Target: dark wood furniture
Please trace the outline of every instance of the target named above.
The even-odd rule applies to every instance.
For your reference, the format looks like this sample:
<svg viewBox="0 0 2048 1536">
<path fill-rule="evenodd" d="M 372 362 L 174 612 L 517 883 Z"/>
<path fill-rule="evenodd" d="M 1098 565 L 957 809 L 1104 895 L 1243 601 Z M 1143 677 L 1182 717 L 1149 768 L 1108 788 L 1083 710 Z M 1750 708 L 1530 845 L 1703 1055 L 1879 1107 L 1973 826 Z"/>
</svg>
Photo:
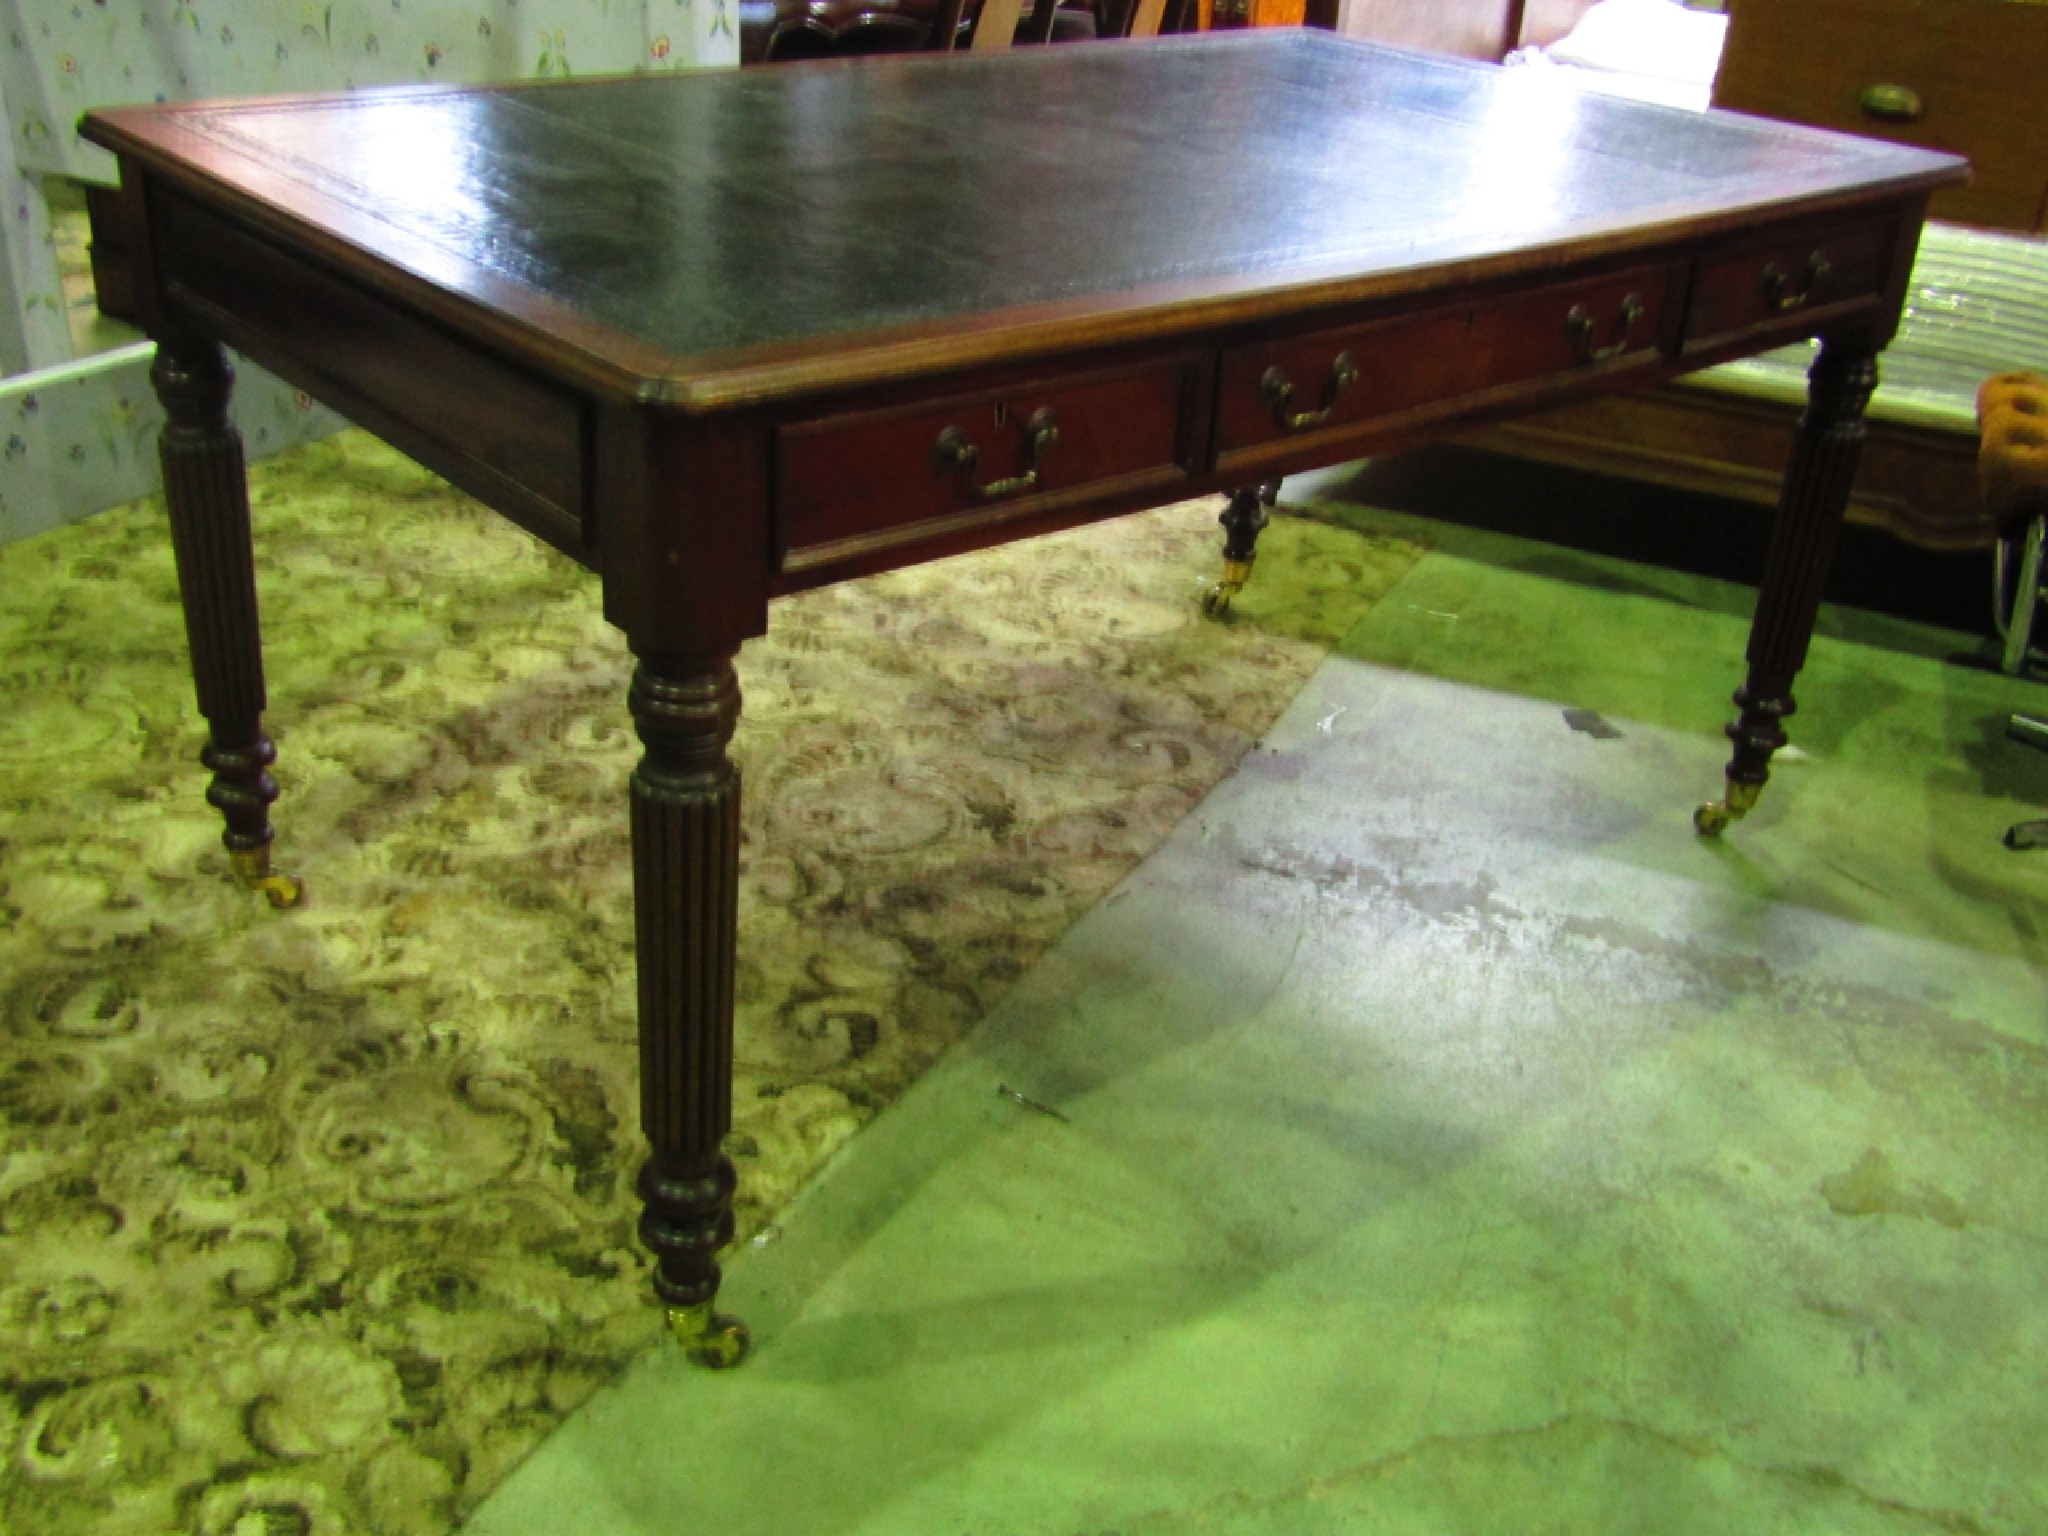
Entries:
<svg viewBox="0 0 2048 1536">
<path fill-rule="evenodd" d="M 1295 26 L 1310 23 L 1308 0 L 1208 0 L 1203 24 L 1210 30 L 1240 29 L 1250 27 Z M 1329 24 L 1319 16 L 1314 24 Z"/>
<path fill-rule="evenodd" d="M 2048 230 L 2048 98 L 2041 87 L 2048 64 L 2048 7 L 2035 0 L 1729 0 L 1729 26 L 1713 97 L 1719 107 L 1958 153 L 1972 161 L 1972 178 L 1936 194 L 1929 212 L 1938 220 L 2022 232 Z M 1559 408 L 1486 429 L 1467 439 L 1474 447 L 1756 502 L 1772 497 L 1798 413 L 1787 403 L 1716 389 L 1674 387 L 1635 397 Z M 1997 518 L 1977 495 L 1977 435 L 1968 417 L 1967 390 L 1950 426 L 1874 418 L 1849 516 L 1932 551 L 1987 547 L 1998 537 Z M 1985 375 L 2039 360 L 1998 353 L 1995 310 L 1982 320 Z M 1992 300 L 1967 294 L 1962 314 L 1984 312 Z M 1947 353 L 1967 343 L 1951 335 L 1939 343 Z"/>
<path fill-rule="evenodd" d="M 1954 152 L 1972 162 L 1972 180 L 1936 195 L 1930 216 L 1952 222 L 2025 231 L 2048 229 L 2048 99 L 2042 92 L 2048 69 L 2048 7 L 2036 0 L 1731 0 L 1727 36 L 1713 94 L 1716 106 Z"/>
<path fill-rule="evenodd" d="M 1676 383 L 1636 394 L 1567 403 L 1458 434 L 1465 446 L 1574 469 L 1756 504 L 1775 503 L 1801 414 L 1797 405 L 1741 392 Z M 1847 512 L 1850 521 L 1877 527 L 1922 549 L 1953 552 L 1987 548 L 1996 538 L 1996 523 L 1983 509 L 1977 488 L 1976 441 L 1971 434 L 1913 421 L 1871 419 Z"/>
<path fill-rule="evenodd" d="M 694 75 L 138 108 L 92 114 L 83 131 L 119 156 L 137 293 L 160 349 L 155 374 L 169 417 L 160 449 L 216 804 L 236 863 L 288 901 L 268 863 L 273 780 L 240 441 L 227 420 L 226 341 L 347 413 L 600 574 L 605 611 L 638 658 L 627 701 L 646 752 L 631 778 L 645 1165 L 643 1230 L 679 1337 L 708 1362 L 737 1359 L 744 1334 L 712 1313 L 735 1176 L 720 1144 L 729 1126 L 739 775 L 727 752 L 740 704 L 732 660 L 780 594 L 1313 467 L 1569 397 L 1619 391 L 1811 332 L 1825 336 L 1759 599 L 1720 821 L 1752 801 L 1780 744 L 1852 473 L 1875 355 L 1892 329 L 1927 196 L 1962 173 L 1946 156 L 1605 99 L 1528 93 L 1514 73 L 1291 30 L 941 58 L 902 58 Z"/>
<path fill-rule="evenodd" d="M 739 7 L 741 64 L 782 63 L 821 58 L 935 50 L 968 45 L 977 33 L 980 7 L 957 0 L 743 0 Z M 1021 21 L 1011 17 L 1016 40 L 1031 43 L 1088 41 L 1117 34 L 1122 21 L 1134 9 L 1126 5 L 1099 5 L 1092 0 L 1061 0 L 1031 7 Z"/>
</svg>

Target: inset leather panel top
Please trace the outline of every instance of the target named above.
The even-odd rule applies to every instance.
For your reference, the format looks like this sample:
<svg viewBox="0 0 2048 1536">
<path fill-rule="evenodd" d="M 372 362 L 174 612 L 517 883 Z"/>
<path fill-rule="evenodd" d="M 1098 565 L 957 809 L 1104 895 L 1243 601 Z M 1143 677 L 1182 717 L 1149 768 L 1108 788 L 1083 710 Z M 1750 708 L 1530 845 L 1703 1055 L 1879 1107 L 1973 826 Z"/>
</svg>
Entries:
<svg viewBox="0 0 2048 1536">
<path fill-rule="evenodd" d="M 1505 274 L 1566 259 L 1625 229 L 1627 241 L 1768 217 L 1774 205 L 1839 188 L 1847 198 L 1956 180 L 1962 165 L 1948 156 L 1734 117 L 1712 118 L 1583 92 L 1542 75 L 1385 50 L 1297 31 L 1078 46 L 993 56 L 880 59 L 772 70 L 128 109 L 92 115 L 82 131 L 138 165 L 174 176 L 185 161 L 247 196 L 246 217 L 309 223 L 373 261 L 397 266 L 695 403 L 886 373 L 892 348 L 938 345 L 1015 356 L 1016 328 L 1044 329 L 1049 347 L 1094 324 L 1128 340 L 1199 323 L 1186 306 L 1245 302 L 1249 318 L 1416 287 L 1448 265 Z M 781 359 L 804 379 L 718 377 L 720 370 Z"/>
</svg>

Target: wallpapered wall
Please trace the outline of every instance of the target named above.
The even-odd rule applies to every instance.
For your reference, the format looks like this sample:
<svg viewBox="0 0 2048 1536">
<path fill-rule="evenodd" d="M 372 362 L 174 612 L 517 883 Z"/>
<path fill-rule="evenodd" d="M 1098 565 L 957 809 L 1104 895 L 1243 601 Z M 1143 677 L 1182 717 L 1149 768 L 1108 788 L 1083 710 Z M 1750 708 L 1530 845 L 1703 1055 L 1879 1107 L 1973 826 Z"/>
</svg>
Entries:
<svg viewBox="0 0 2048 1536">
<path fill-rule="evenodd" d="M 110 179 L 110 163 L 71 132 L 79 114 L 93 105 L 144 100 L 331 89 L 415 81 L 474 82 L 522 77 L 673 69 L 737 62 L 737 0 L 0 0 L 10 37 L 0 71 L 17 163 L 29 170 Z"/>
<path fill-rule="evenodd" d="M 152 491 L 156 408 L 146 381 L 146 346 L 74 361 L 41 178 L 56 175 L 111 182 L 113 161 L 73 132 L 81 114 L 96 105 L 438 81 L 461 83 L 542 76 L 675 70 L 738 63 L 738 0 L 0 0 L 0 103 L 12 152 L 1 167 L 0 358 L 12 376 L 0 382 L 0 543 Z M 333 430 L 339 419 L 246 365 L 237 391 L 237 416 L 254 454 Z"/>
<path fill-rule="evenodd" d="M 161 480 L 154 447 L 163 416 L 147 378 L 154 347 L 141 342 L 92 358 L 19 376 L 0 383 L 0 545 L 153 493 Z M 251 459 L 327 435 L 347 424 L 338 415 L 238 357 L 234 415 Z"/>
</svg>

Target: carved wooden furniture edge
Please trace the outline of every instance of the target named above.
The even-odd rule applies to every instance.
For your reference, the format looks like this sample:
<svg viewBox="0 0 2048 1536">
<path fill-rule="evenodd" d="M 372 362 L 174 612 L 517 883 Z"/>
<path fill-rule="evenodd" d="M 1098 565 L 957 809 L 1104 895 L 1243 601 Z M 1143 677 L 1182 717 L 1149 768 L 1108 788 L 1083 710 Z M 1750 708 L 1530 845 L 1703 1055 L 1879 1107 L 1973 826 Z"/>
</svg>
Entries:
<svg viewBox="0 0 2048 1536">
<path fill-rule="evenodd" d="M 967 325 L 950 318 L 730 350 L 676 355 L 598 321 L 395 224 L 379 221 L 375 253 L 346 232 L 376 218 L 339 189 L 308 181 L 191 126 L 191 108 L 142 107 L 88 114 L 80 134 L 116 154 L 140 181 L 137 201 L 150 207 L 183 196 L 263 238 L 287 235 L 294 260 L 304 251 L 344 272 L 377 269 L 376 289 L 595 393 L 700 415 L 824 391 L 867 387 L 1006 361 L 1142 342 L 1174 343 L 1228 326 L 1300 323 L 1417 294 L 1566 275 L 1588 264 L 1679 249 L 1710 235 L 1718 248 L 1833 215 L 1879 218 L 1965 176 L 1962 162 L 1928 165 L 1827 197 L 1776 196 L 1655 222 L 1639 213 L 1579 227 L 1551 243 L 1361 275 L 1337 261 L 1217 278 L 1174 281 L 980 313 Z M 221 154 L 233 157 L 246 190 L 224 187 L 202 168 Z M 422 87 L 407 94 L 451 94 L 448 87 Z"/>
</svg>

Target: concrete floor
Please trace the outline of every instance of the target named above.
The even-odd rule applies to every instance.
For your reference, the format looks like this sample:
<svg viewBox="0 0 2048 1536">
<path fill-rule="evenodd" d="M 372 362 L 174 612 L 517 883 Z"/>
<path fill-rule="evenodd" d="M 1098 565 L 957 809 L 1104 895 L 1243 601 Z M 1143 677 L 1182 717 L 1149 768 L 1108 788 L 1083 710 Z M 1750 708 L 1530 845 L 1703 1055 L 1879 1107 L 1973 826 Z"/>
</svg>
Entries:
<svg viewBox="0 0 2048 1536">
<path fill-rule="evenodd" d="M 2048 758 L 2001 739 L 2010 709 L 2048 710 L 2041 686 L 1952 663 L 1969 638 L 1832 609 L 1803 680 L 1796 741 L 1758 811 L 1717 846 L 1694 838 L 1690 806 L 1717 783 L 1750 595 L 1738 588 L 1491 534 L 1428 526 L 1439 547 L 1358 628 L 1252 756 L 968 1041 L 868 1130 L 730 1270 L 726 1298 L 754 1326 L 758 1352 L 737 1374 L 710 1376 L 659 1350 L 588 1404 L 472 1521 L 476 1535 L 705 1531 L 803 1536 L 1420 1533 L 2036 1532 L 2048 1527 L 2048 1194 L 2048 857 L 2000 846 L 2008 822 L 2048 814 Z M 1595 710 L 1619 735 L 1571 729 L 1565 709 Z M 1061 1120 L 999 1095 L 1001 1085 L 1058 1108 Z"/>
</svg>

